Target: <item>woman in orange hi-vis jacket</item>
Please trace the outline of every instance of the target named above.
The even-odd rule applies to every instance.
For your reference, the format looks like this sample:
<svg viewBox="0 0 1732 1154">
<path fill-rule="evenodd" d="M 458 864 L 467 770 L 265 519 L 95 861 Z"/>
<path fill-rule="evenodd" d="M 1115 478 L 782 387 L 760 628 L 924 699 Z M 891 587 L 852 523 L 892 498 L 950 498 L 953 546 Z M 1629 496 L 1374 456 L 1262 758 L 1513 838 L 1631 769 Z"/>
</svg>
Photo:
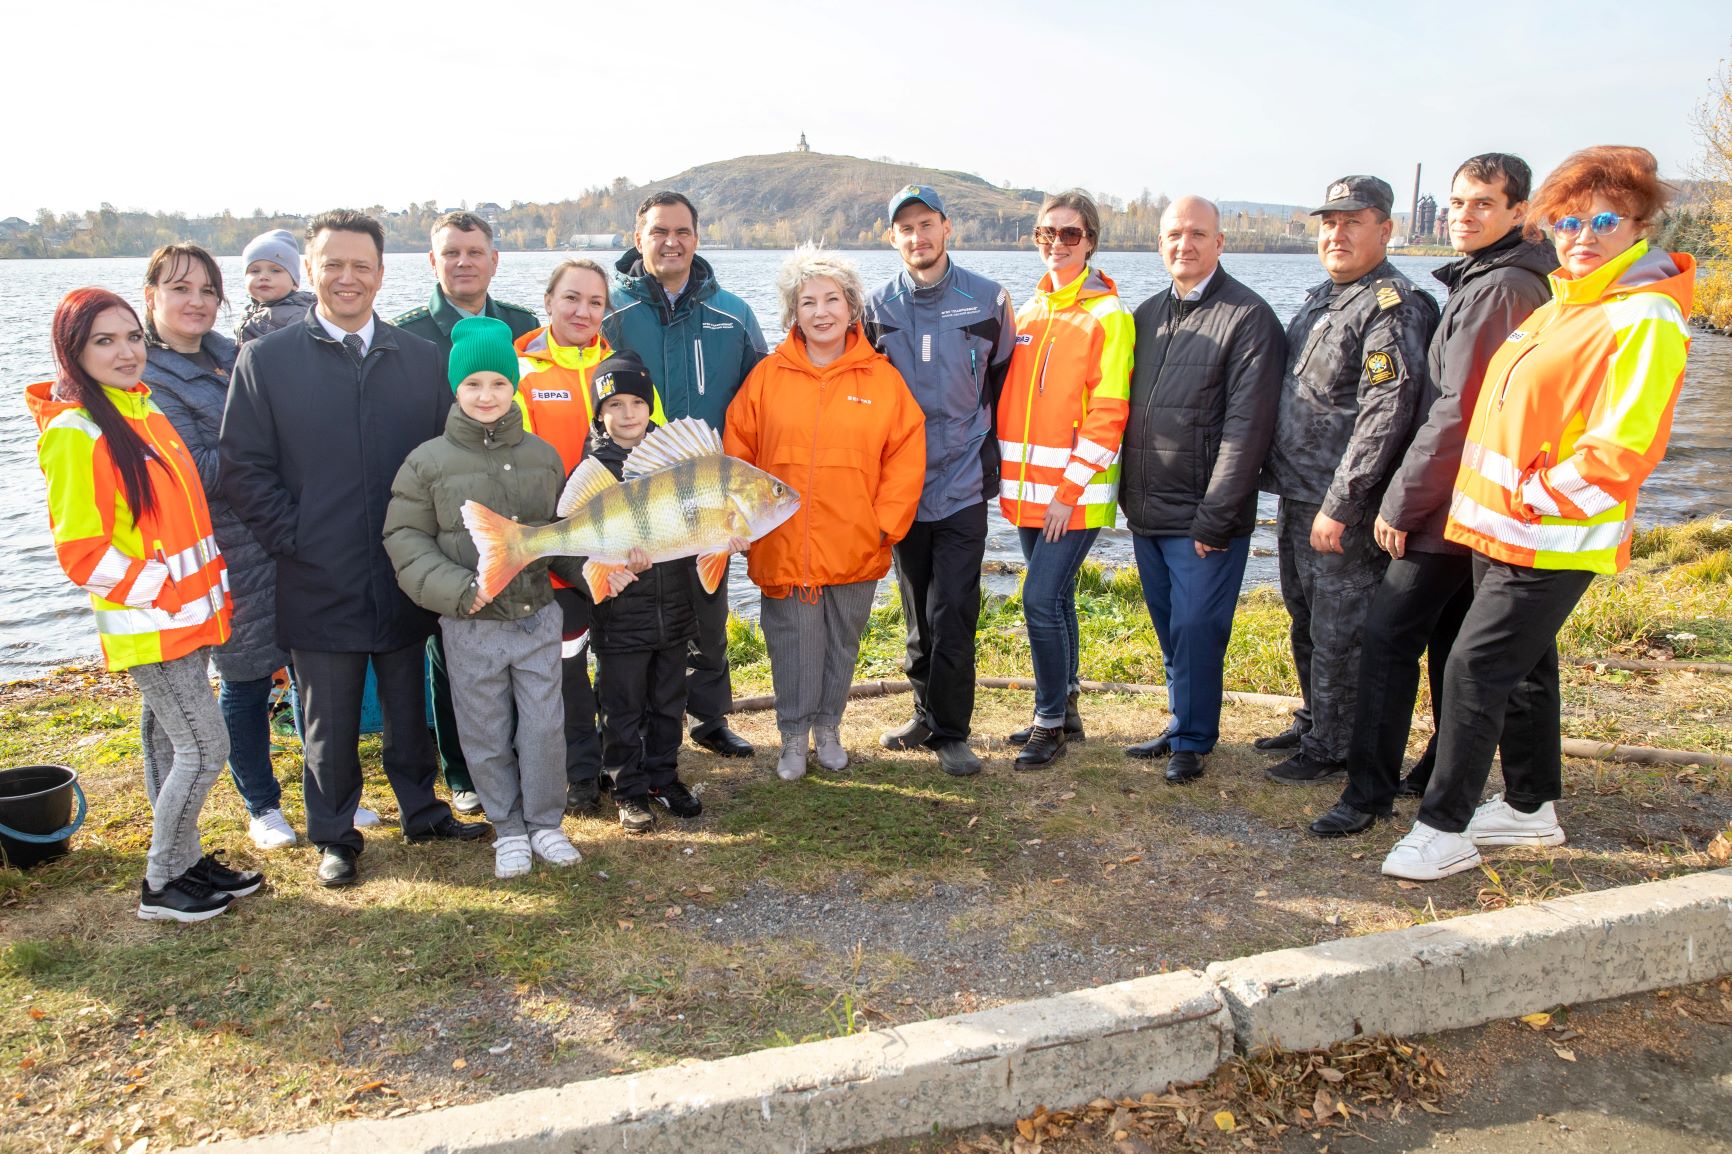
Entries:
<svg viewBox="0 0 1732 1154">
<path fill-rule="evenodd" d="M 1647 238 L 1666 198 L 1653 155 L 1643 148 L 1588 148 L 1567 158 L 1532 198 L 1528 225 L 1549 224 L 1561 268 L 1551 275 L 1553 298 L 1521 323 L 1490 361 L 1467 435 L 1445 535 L 1474 549 L 1475 596 L 1445 667 L 1436 766 L 1412 831 L 1396 845 L 1383 864 L 1384 874 L 1427 881 L 1476 867 L 1482 846 L 1560 844 L 1566 839 L 1552 805 L 1562 795 L 1557 633 L 1597 573 L 1616 573 L 1628 564 L 1638 490 L 1665 452 L 1687 356 L 1695 263 L 1689 255 L 1650 249 Z M 1501 741 L 1505 794 L 1475 809 Z"/>
<path fill-rule="evenodd" d="M 38 456 L 47 484 L 49 518 L 57 557 L 67 576 L 90 595 L 107 668 L 130 673 L 156 720 L 146 731 L 142 759 L 155 818 L 137 915 L 146 920 L 201 921 L 223 912 L 234 898 L 255 891 L 263 881 L 258 873 L 231 870 L 201 851 L 197 823 L 205 798 L 228 758 L 228 734 L 208 677 L 209 649 L 229 640 L 231 616 L 226 573 L 194 459 L 141 380 L 146 361 L 145 330 L 128 302 L 103 288 L 83 288 L 66 295 L 51 324 L 59 379 L 28 386 L 25 400 L 39 427 Z"/>
<path fill-rule="evenodd" d="M 796 515 L 750 546 L 747 573 L 762 592 L 760 618 L 770 663 L 782 748 L 776 771 L 786 781 L 804 776 L 810 738 L 820 767 L 836 772 L 848 764 L 838 731 L 877 583 L 889 571 L 892 546 L 908 532 L 918 506 L 925 475 L 925 417 L 900 375 L 866 338 L 861 325 L 865 294 L 853 264 L 809 246 L 796 250 L 777 276 L 788 336 L 747 378 L 726 412 L 725 451 L 772 474 L 801 494 Z"/>
<path fill-rule="evenodd" d="M 1075 599 L 1075 578 L 1100 529 L 1114 523 L 1119 473 L 1119 449 L 1128 414 L 1134 323 L 1113 282 L 1089 264 L 1099 244 L 1099 214 L 1091 198 L 1077 190 L 1046 198 L 1033 236 L 1047 270 L 1034 295 L 1017 313 L 1017 340 L 997 410 L 997 434 L 1001 457 L 1000 510 L 1017 529 L 1026 564 L 1022 595 L 1036 686 L 1033 724 L 1009 738 L 1023 747 L 1015 761 L 1016 769 L 1043 769 L 1083 732 L 1077 704 L 1080 641 Z"/>
</svg>

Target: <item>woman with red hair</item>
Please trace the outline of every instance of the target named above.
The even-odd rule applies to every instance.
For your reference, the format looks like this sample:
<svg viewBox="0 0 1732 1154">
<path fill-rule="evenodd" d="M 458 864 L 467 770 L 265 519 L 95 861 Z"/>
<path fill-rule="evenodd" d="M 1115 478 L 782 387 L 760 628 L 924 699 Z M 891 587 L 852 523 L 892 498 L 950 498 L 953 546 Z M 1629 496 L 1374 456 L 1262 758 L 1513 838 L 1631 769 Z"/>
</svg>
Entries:
<svg viewBox="0 0 1732 1154">
<path fill-rule="evenodd" d="M 146 920 L 200 921 L 215 916 L 263 882 L 258 873 L 231 870 L 201 851 L 197 823 L 204 801 L 228 756 L 228 735 L 208 678 L 209 649 L 229 639 L 231 616 L 225 568 L 193 457 L 140 378 L 147 359 L 145 330 L 128 302 L 103 288 L 83 288 L 66 295 L 51 324 L 59 379 L 28 386 L 25 400 L 40 429 L 37 455 L 47 483 L 49 517 L 58 561 L 69 578 L 90 594 L 107 668 L 129 672 L 156 722 L 144 732 L 143 761 L 155 818 L 137 915 Z"/>
<path fill-rule="evenodd" d="M 1647 238 L 1667 196 L 1651 152 L 1636 147 L 1602 146 L 1576 152 L 1549 176 L 1530 202 L 1529 231 L 1548 224 L 1560 266 L 1551 276 L 1553 298 L 1522 322 L 1489 363 L 1469 429 L 1445 535 L 1474 549 L 1475 597 L 1445 667 L 1436 767 L 1414 826 L 1383 862 L 1382 873 L 1417 880 L 1435 880 L 1479 865 L 1481 846 L 1562 844 L 1565 839 L 1552 803 L 1562 795 L 1557 633 L 1597 573 L 1614 574 L 1628 565 L 1639 487 L 1664 455 L 1688 350 L 1695 263 L 1690 255 L 1651 250 Z M 1475 809 L 1500 742 L 1505 792 Z"/>
</svg>

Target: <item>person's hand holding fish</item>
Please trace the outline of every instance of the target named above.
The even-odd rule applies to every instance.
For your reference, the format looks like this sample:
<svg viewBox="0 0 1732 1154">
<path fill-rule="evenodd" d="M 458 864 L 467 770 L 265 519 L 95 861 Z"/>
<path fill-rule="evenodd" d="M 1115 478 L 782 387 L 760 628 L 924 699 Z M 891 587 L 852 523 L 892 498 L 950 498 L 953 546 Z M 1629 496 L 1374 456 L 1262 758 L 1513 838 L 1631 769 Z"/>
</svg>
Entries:
<svg viewBox="0 0 1732 1154">
<path fill-rule="evenodd" d="M 801 495 L 773 475 L 723 452 L 720 435 L 700 419 L 685 418 L 651 431 L 626 460 L 620 481 L 598 460 L 586 458 L 570 476 L 556 510 L 565 519 L 539 528 L 521 525 L 473 501 L 465 502 L 462 515 L 479 551 L 479 588 L 494 597 L 526 564 L 546 556 L 585 556 L 584 574 L 594 600 L 601 601 L 623 589 L 646 558 L 649 564 L 696 555 L 700 580 L 706 592 L 714 592 L 722 582 L 731 553 L 741 551 L 782 524 L 798 510 Z M 616 586 L 615 574 L 626 575 Z"/>
</svg>

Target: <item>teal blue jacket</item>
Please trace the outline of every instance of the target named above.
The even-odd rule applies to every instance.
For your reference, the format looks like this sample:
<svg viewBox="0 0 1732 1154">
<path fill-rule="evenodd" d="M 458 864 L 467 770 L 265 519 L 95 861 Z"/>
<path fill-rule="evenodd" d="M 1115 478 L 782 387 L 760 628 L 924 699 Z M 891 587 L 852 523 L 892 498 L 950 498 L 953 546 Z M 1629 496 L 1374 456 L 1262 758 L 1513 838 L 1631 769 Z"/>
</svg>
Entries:
<svg viewBox="0 0 1732 1154">
<path fill-rule="evenodd" d="M 766 344 L 757 320 L 747 302 L 717 285 L 712 267 L 700 257 L 694 257 L 687 289 L 671 307 L 659 282 L 645 270 L 637 249 L 631 249 L 615 264 L 618 272 L 612 291 L 612 309 L 603 322 L 603 335 L 615 352 L 631 351 L 643 361 L 659 393 L 668 419 L 698 417 L 721 432 L 727 407 L 752 368 L 766 355 Z"/>
</svg>

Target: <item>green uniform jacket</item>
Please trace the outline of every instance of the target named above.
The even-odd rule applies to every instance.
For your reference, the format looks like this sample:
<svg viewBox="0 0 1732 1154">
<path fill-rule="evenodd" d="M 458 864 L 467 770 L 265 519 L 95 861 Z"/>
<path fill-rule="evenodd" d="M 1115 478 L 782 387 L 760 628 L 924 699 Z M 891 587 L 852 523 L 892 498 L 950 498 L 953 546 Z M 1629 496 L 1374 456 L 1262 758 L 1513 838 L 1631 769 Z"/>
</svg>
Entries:
<svg viewBox="0 0 1732 1154">
<path fill-rule="evenodd" d="M 465 500 L 473 500 L 526 526 L 552 523 L 565 476 L 560 456 L 550 444 L 524 431 L 520 411 L 515 405 L 489 429 L 452 406 L 443 436 L 424 442 L 409 454 L 392 482 L 392 497 L 385 516 L 383 542 L 405 595 L 423 608 L 443 616 L 466 617 L 475 595 L 478 551 L 460 513 Z M 574 584 L 582 578 L 582 558 L 559 557 L 534 560 L 475 616 L 482 619 L 515 620 L 531 616 L 553 599 L 549 567 Z"/>
<path fill-rule="evenodd" d="M 465 315 L 450 303 L 436 282 L 428 305 L 415 308 L 399 315 L 391 322 L 397 327 L 434 343 L 448 356 L 452 346 L 451 330 Z M 496 300 L 488 295 L 483 314 L 506 322 L 510 328 L 514 339 L 539 327 L 541 323 L 533 311 L 516 305 Z"/>
</svg>

